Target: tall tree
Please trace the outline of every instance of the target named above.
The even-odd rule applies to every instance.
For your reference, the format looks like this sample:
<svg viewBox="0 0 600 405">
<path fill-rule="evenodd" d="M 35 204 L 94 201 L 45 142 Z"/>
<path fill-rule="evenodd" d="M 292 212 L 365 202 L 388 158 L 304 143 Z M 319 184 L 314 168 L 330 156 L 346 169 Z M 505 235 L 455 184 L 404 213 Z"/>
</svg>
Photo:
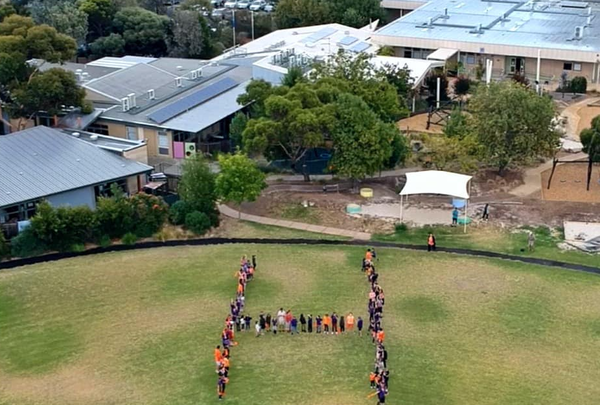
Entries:
<svg viewBox="0 0 600 405">
<path fill-rule="evenodd" d="M 583 130 L 580 134 L 580 138 L 583 145 L 583 152 L 588 153 L 594 162 L 600 162 L 600 116 L 598 116 L 593 119 L 591 123 L 591 127 Z"/>
<path fill-rule="evenodd" d="M 247 115 L 242 112 L 236 113 L 231 122 L 230 129 L 230 137 L 236 147 L 243 149 L 243 133 L 248 123 L 248 119 Z"/>
<path fill-rule="evenodd" d="M 336 103 L 336 114 L 337 120 L 344 125 L 336 125 L 333 133 L 334 155 L 331 163 L 337 173 L 355 180 L 362 179 L 368 175 L 372 175 L 381 170 L 392 155 L 391 143 L 398 132 L 397 128 L 392 124 L 383 123 L 378 117 L 360 97 L 348 94 L 341 94 Z"/>
<path fill-rule="evenodd" d="M 36 0 L 31 3 L 29 8 L 31 16 L 37 24 L 46 24 L 55 28 L 58 32 L 69 36 L 75 39 L 78 44 L 83 44 L 86 40 L 88 32 L 88 15 L 79 9 L 73 0 Z"/>
<path fill-rule="evenodd" d="M 118 9 L 112 0 L 81 0 L 79 3 L 79 7 L 80 11 L 84 12 L 88 17 L 89 36 L 88 40 L 92 41 L 102 36 L 106 33 L 110 32 L 112 26 L 112 22 Z"/>
<path fill-rule="evenodd" d="M 469 103 L 473 126 L 478 141 L 482 147 L 485 161 L 497 167 L 501 175 L 508 165 L 525 163 L 539 156 L 551 156 L 558 146 L 559 136 L 551 127 L 551 122 L 555 114 L 555 106 L 551 98 L 537 95 L 534 91 L 510 80 L 498 83 L 492 83 L 488 86 L 479 86 L 475 94 Z"/>
<path fill-rule="evenodd" d="M 176 10 L 173 16 L 172 23 L 172 40 L 170 46 L 170 55 L 175 57 L 194 58 L 200 58 L 203 54 L 203 47 L 205 43 L 203 36 L 205 33 L 202 28 L 200 20 L 203 18 L 198 11 L 192 10 Z"/>
<path fill-rule="evenodd" d="M 115 30 L 122 35 L 126 43 L 125 49 L 128 54 L 137 55 L 146 55 L 161 56 L 165 54 L 167 49 L 166 39 L 169 22 L 168 18 L 164 16 L 160 16 L 152 12 L 139 7 L 133 7 L 120 10 L 115 16 L 113 23 Z"/>
<path fill-rule="evenodd" d="M 334 22 L 358 28 L 365 26 L 371 22 L 384 17 L 383 11 L 379 0 L 328 0 L 332 14 L 333 23 Z"/>
<path fill-rule="evenodd" d="M 120 34 L 111 33 L 110 35 L 96 39 L 95 41 L 90 44 L 90 51 L 93 56 L 98 58 L 106 56 L 112 56 L 116 57 L 125 55 L 125 41 Z"/>
<path fill-rule="evenodd" d="M 277 5 L 274 17 L 277 27 L 281 29 L 291 28 L 305 26 L 317 25 L 332 22 L 330 15 L 331 11 L 327 2 L 319 0 L 280 0 Z"/>
<path fill-rule="evenodd" d="M 250 159 L 243 153 L 239 152 L 233 155 L 220 155 L 219 158 L 220 171 L 216 179 L 216 190 L 217 194 L 223 201 L 237 203 L 239 215 L 241 216 L 241 212 L 239 208 L 244 201 L 254 201 L 259 197 L 262 190 L 267 187 L 265 180 L 266 176 L 257 167 L 254 161 Z"/>
<path fill-rule="evenodd" d="M 190 211 L 198 211 L 203 213 L 210 217 L 216 215 L 216 201 L 217 197 L 215 189 L 215 175 L 211 172 L 207 162 L 198 154 L 191 158 L 185 160 L 182 167 L 182 175 L 178 185 L 178 192 L 181 198 L 188 206 Z"/>
</svg>

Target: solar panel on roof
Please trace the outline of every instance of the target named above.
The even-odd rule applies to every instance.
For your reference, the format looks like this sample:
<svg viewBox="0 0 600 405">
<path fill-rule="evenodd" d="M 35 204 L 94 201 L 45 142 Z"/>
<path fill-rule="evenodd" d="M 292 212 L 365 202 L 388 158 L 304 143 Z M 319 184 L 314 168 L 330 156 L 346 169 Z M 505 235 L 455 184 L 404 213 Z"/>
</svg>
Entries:
<svg viewBox="0 0 600 405">
<path fill-rule="evenodd" d="M 347 36 L 343 38 L 338 42 L 341 45 L 347 46 L 352 44 L 357 41 L 358 41 L 358 38 L 350 36 Z"/>
<path fill-rule="evenodd" d="M 308 37 L 299 42 L 306 43 L 316 42 L 327 37 L 331 35 L 337 31 L 335 28 L 330 27 L 326 27 L 312 34 Z"/>
<path fill-rule="evenodd" d="M 239 83 L 228 77 L 189 95 L 152 113 L 147 117 L 160 124 L 161 124 L 182 113 L 187 111 L 221 94 L 234 87 Z"/>
<path fill-rule="evenodd" d="M 363 42 L 360 42 L 350 48 L 350 51 L 355 52 L 361 52 L 369 48 L 371 45 L 367 43 Z"/>
</svg>

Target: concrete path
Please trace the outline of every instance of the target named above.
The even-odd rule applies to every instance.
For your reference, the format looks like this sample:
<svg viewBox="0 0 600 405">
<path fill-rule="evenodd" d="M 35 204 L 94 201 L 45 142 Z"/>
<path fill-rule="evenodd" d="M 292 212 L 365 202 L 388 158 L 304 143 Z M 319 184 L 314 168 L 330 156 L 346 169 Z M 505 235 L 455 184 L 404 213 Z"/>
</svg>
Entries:
<svg viewBox="0 0 600 405">
<path fill-rule="evenodd" d="M 525 170 L 523 178 L 524 184 L 521 185 L 509 191 L 509 193 L 518 197 L 527 197 L 533 194 L 541 191 L 541 173 L 552 168 L 552 161 L 550 160 L 541 165 L 533 168 Z M 559 158 L 564 161 L 574 161 L 586 158 L 587 154 L 581 152 L 563 157 Z"/>
<path fill-rule="evenodd" d="M 315 225 L 292 221 L 282 220 L 248 214 L 240 213 L 226 205 L 220 204 L 218 205 L 219 211 L 224 215 L 233 218 L 266 225 L 278 226 L 280 227 L 305 231 L 323 234 L 347 237 L 357 240 L 371 240 L 371 234 L 366 232 L 359 232 L 336 228 Z"/>
</svg>

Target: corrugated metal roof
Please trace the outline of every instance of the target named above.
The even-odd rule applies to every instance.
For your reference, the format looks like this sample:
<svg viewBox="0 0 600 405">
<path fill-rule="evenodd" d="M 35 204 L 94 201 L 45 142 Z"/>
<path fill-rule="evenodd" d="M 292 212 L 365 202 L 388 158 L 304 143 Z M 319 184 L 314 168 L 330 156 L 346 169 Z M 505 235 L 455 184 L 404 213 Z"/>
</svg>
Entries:
<svg viewBox="0 0 600 405">
<path fill-rule="evenodd" d="M 131 176 L 151 171 L 152 167 L 133 160 L 129 160 L 54 129 L 40 126 L 0 137 L 0 207 L 12 205 L 67 191 Z"/>
<path fill-rule="evenodd" d="M 378 30 L 373 36 L 381 41 L 384 36 L 442 41 L 452 41 L 478 43 L 483 49 L 486 44 L 495 45 L 521 46 L 587 52 L 600 52 L 600 10 L 593 7 L 589 16 L 587 10 L 561 8 L 556 1 L 516 2 L 469 0 L 460 1 L 446 0 L 432 0 L 426 4 L 403 17 Z M 575 31 L 576 27 L 585 27 L 582 39 L 575 39 Z M 587 24 L 590 16 L 591 23 Z"/>
</svg>

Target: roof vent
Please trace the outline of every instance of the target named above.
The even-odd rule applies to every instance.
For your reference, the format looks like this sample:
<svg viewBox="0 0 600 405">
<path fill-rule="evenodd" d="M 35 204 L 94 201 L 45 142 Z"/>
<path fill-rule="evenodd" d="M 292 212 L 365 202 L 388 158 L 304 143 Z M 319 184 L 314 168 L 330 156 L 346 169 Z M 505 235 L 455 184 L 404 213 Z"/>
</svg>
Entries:
<svg viewBox="0 0 600 405">
<path fill-rule="evenodd" d="M 445 19 L 449 19 L 448 8 L 444 8 L 444 14 L 442 18 Z"/>
<path fill-rule="evenodd" d="M 77 138 L 81 135 L 80 134 L 79 132 L 73 132 L 71 135 Z"/>
<path fill-rule="evenodd" d="M 178 87 L 183 87 L 182 79 L 181 77 L 177 77 L 175 80 L 177 88 Z"/>
<path fill-rule="evenodd" d="M 430 28 L 433 24 L 433 19 L 434 18 L 430 17 L 429 16 L 427 24 Z"/>
<path fill-rule="evenodd" d="M 129 98 L 125 97 L 121 99 L 122 106 L 122 110 L 123 112 L 127 112 L 130 108 Z"/>
<path fill-rule="evenodd" d="M 90 140 L 93 141 L 97 141 L 98 139 L 98 135 L 94 134 L 90 136 Z"/>
<path fill-rule="evenodd" d="M 127 95 L 127 97 L 129 100 L 129 105 L 130 109 L 137 107 L 136 98 L 136 97 L 135 93 L 131 93 Z"/>
<path fill-rule="evenodd" d="M 587 19 L 586 27 L 587 27 L 591 26 L 592 18 L 593 18 L 592 16 L 588 16 Z"/>
<path fill-rule="evenodd" d="M 180 65 L 175 68 L 179 71 L 183 70 L 183 66 Z"/>
<path fill-rule="evenodd" d="M 147 93 L 149 101 L 150 100 L 154 100 L 156 98 L 155 95 L 155 90 L 153 89 L 149 89 Z"/>
<path fill-rule="evenodd" d="M 583 36 L 584 27 L 580 26 L 579 26 L 575 28 L 575 34 L 574 38 L 578 40 L 584 37 Z"/>
<path fill-rule="evenodd" d="M 191 76 L 192 80 L 196 80 L 198 78 L 198 74 L 197 70 L 192 70 L 191 72 Z"/>
</svg>

